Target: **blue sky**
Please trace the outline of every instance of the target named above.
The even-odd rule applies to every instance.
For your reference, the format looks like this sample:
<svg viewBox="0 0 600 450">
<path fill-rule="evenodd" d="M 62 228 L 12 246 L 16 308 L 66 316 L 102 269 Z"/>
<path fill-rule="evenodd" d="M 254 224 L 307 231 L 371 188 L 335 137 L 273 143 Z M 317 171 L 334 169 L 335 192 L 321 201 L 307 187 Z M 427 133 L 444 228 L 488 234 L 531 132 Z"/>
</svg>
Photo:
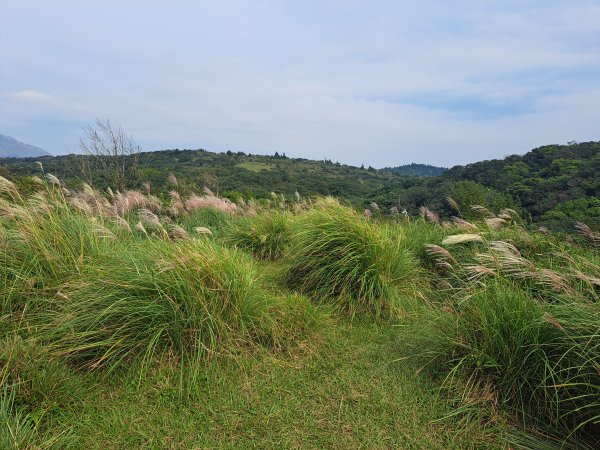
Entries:
<svg viewBox="0 0 600 450">
<path fill-rule="evenodd" d="M 276 150 L 294 156 L 384 167 L 415 162 L 449 166 L 525 152 L 540 145 L 600 139 L 600 2 L 595 0 L 413 1 L 228 1 L 0 0 L 0 132 L 58 154 L 76 151 L 82 128 L 99 116 L 121 124 L 146 151 L 167 148 L 199 148 L 271 154 Z"/>
</svg>

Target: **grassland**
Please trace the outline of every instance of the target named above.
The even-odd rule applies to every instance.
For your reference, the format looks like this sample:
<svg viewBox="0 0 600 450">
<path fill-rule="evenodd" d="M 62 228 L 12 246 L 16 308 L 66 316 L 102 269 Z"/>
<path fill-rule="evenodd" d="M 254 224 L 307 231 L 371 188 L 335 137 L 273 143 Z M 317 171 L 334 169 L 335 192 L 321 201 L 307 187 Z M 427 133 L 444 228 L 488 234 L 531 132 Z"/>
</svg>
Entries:
<svg viewBox="0 0 600 450">
<path fill-rule="evenodd" d="M 494 212 L 480 206 L 473 208 L 480 218 L 470 222 L 458 217 L 446 222 L 425 208 L 420 218 L 382 214 L 376 205 L 361 213 L 330 198 L 311 200 L 273 195 L 269 201 L 233 201 L 210 192 L 190 193 L 173 179 L 169 199 L 160 199 L 145 191 L 100 192 L 87 185 L 69 191 L 54 175 L 29 179 L 27 194 L 10 181 L 0 177 L 0 292 L 2 296 L 0 332 L 0 448 L 595 448 L 600 418 L 600 274 L 599 235 L 581 223 L 570 237 L 528 230 L 513 210 Z"/>
<path fill-rule="evenodd" d="M 274 169 L 273 165 L 266 163 L 249 161 L 245 162 L 237 163 L 236 167 L 238 167 L 257 173 L 265 171 L 270 171 Z"/>
</svg>

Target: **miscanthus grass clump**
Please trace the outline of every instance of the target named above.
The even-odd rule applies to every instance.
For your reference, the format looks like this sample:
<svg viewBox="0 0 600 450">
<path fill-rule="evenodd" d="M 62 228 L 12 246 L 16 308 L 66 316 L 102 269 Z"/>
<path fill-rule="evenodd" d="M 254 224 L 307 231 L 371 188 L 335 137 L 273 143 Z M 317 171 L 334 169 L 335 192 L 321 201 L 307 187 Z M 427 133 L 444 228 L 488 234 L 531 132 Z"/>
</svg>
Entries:
<svg viewBox="0 0 600 450">
<path fill-rule="evenodd" d="M 141 359 L 146 367 L 156 356 L 168 356 L 183 361 L 197 361 L 211 353 L 255 343 L 273 345 L 277 340 L 279 323 L 272 311 L 282 307 L 281 301 L 267 291 L 251 258 L 237 251 L 223 247 L 205 238 L 176 243 L 157 240 L 149 240 L 119 251 L 86 267 L 79 279 L 70 283 L 67 297 L 53 304 L 51 311 L 42 320 L 47 324 L 40 333 L 54 353 L 85 367 L 95 368 L 101 366 L 116 368 L 134 359 Z"/>
<path fill-rule="evenodd" d="M 596 425 L 600 419 L 600 310 L 566 298 L 560 303 L 547 304 L 510 282 L 497 280 L 488 282 L 452 311 L 439 316 L 420 342 L 421 351 L 429 349 L 430 362 L 437 360 L 436 369 L 449 372 L 448 381 L 459 375 L 469 379 L 481 390 L 492 390 L 501 402 L 512 409 L 522 421 L 544 429 L 555 437 L 590 440 L 598 440 Z"/>
<path fill-rule="evenodd" d="M 98 255 L 109 241 L 116 239 L 116 235 L 104 224 L 104 218 L 92 216 L 73 209 L 69 204 L 60 185 L 48 183 L 39 180 L 39 191 L 29 197 L 23 197 L 9 181 L 4 179 L 4 198 L 0 197 L 0 294 L 2 298 L 2 310 L 6 312 L 24 308 L 26 304 L 35 306 L 35 301 L 38 297 L 55 295 L 60 285 L 78 272 L 84 261 L 91 256 Z"/>
<path fill-rule="evenodd" d="M 226 239 L 226 242 L 250 253 L 259 259 L 266 260 L 276 260 L 282 257 L 289 243 L 291 236 L 291 219 L 289 213 L 276 211 L 264 212 L 256 216 L 245 218 L 237 223 L 230 232 Z"/>
<path fill-rule="evenodd" d="M 235 221 L 235 220 L 231 213 L 216 209 L 212 207 L 206 207 L 193 210 L 181 220 L 181 226 L 191 234 L 198 234 L 200 229 L 203 233 L 218 237 L 222 237 Z"/>
<path fill-rule="evenodd" d="M 405 247 L 401 229 L 372 221 L 352 209 L 343 206 L 333 199 L 325 199 L 316 203 L 313 208 L 299 215 L 294 222 L 289 254 L 286 259 L 285 282 L 291 288 L 307 294 L 316 300 L 333 302 L 351 315 L 358 313 L 371 313 L 378 317 L 392 317 L 401 310 L 403 296 L 416 294 L 419 275 L 418 263 Z"/>
<path fill-rule="evenodd" d="M 417 351 L 435 375 L 443 374 L 446 385 L 453 386 L 457 380 L 468 380 L 466 393 L 458 394 L 463 398 L 492 395 L 527 427 L 533 426 L 552 439 L 568 447 L 591 448 L 599 444 L 600 402 L 600 312 L 598 300 L 600 273 L 597 251 L 541 234 L 533 234 L 518 226 L 506 225 L 477 235 L 453 234 L 442 240 L 439 245 L 429 245 L 426 250 L 435 263 L 432 276 L 438 286 L 434 301 L 423 309 L 423 322 L 416 323 L 413 334 Z"/>
</svg>

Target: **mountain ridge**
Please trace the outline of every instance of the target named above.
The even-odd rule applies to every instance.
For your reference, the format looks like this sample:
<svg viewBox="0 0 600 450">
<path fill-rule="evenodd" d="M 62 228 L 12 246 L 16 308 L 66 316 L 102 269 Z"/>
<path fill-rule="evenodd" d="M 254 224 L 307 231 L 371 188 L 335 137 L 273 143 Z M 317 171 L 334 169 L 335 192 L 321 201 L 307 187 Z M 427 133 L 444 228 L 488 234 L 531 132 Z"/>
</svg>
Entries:
<svg viewBox="0 0 600 450">
<path fill-rule="evenodd" d="M 43 156 L 53 156 L 49 152 L 39 147 L 19 141 L 11 136 L 0 134 L 0 157 L 7 158 L 21 158 Z"/>
<path fill-rule="evenodd" d="M 279 155 L 254 155 L 232 151 L 216 153 L 204 150 L 165 150 L 145 152 L 122 162 L 133 169 L 127 178 L 127 188 L 137 189 L 147 182 L 155 195 L 167 198 L 174 186 L 170 179 L 172 174 L 177 177 L 179 192 L 201 192 L 204 186 L 232 200 L 256 198 L 271 199 L 273 192 L 293 199 L 296 192 L 306 197 L 330 195 L 341 198 L 360 208 L 367 208 L 374 202 L 384 211 L 392 209 L 407 210 L 410 215 L 417 216 L 423 205 L 447 218 L 457 214 L 468 219 L 474 214 L 469 205 L 483 205 L 496 212 L 506 207 L 521 211 L 525 220 L 563 230 L 571 229 L 575 221 L 583 222 L 600 231 L 600 178 L 596 175 L 600 170 L 600 142 L 591 141 L 564 145 L 549 145 L 536 148 L 525 154 L 455 166 L 436 176 L 421 176 L 399 173 L 389 170 L 351 166 L 327 160 L 318 161 Z M 77 188 L 80 184 L 78 170 L 83 155 L 64 155 L 23 158 L 0 158 L 0 172 L 16 177 L 39 174 L 38 161 L 42 163 L 46 173 L 51 173 L 64 180 L 67 187 Z M 111 174 L 99 166 L 85 181 L 103 190 L 111 186 Z M 460 206 L 458 213 L 447 201 L 448 196 Z"/>
<path fill-rule="evenodd" d="M 440 175 L 448 170 L 448 168 L 426 164 L 412 163 L 399 166 L 389 167 L 385 167 L 379 170 L 392 173 L 399 175 L 431 176 L 436 176 Z"/>
</svg>

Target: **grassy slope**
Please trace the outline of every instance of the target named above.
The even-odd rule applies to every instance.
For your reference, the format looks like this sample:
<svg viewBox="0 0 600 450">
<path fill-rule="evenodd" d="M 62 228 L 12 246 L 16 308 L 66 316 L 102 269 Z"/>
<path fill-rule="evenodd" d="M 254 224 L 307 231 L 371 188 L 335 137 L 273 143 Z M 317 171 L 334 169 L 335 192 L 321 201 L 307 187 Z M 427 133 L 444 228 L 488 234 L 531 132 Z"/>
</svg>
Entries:
<svg viewBox="0 0 600 450">
<path fill-rule="evenodd" d="M 235 254 L 230 267 L 212 263 L 234 252 L 219 243 L 200 240 L 173 242 L 176 219 L 192 234 L 195 226 L 210 225 L 225 231 L 248 220 L 256 225 L 250 248 L 286 249 L 286 228 L 267 226 L 264 217 L 293 217 L 299 228 L 321 230 L 327 209 L 336 228 L 352 239 L 335 240 L 333 248 L 352 269 L 361 266 L 349 250 L 370 261 L 368 249 L 381 240 L 391 249 L 396 241 L 382 232 L 391 224 L 368 219 L 330 199 L 284 205 L 276 202 L 253 217 L 256 205 L 246 205 L 248 217 L 241 219 L 194 209 L 177 196 L 158 213 L 174 216 L 161 219 L 139 206 L 151 205 L 153 199 L 140 193 L 128 194 L 128 203 L 115 196 L 112 204 L 89 187 L 82 193 L 65 192 L 48 183 L 38 196 L 24 201 L 9 181 L 1 179 L 3 191 L 13 202 L 4 201 L 2 222 L 3 286 L 0 358 L 0 426 L 5 418 L 9 427 L 0 427 L 0 449 L 18 422 L 34 428 L 16 448 L 50 448 L 48 438 L 56 438 L 54 448 L 204 448 L 208 447 L 263 448 L 504 448 L 518 436 L 505 423 L 531 431 L 529 448 L 541 448 L 534 427 L 549 416 L 567 430 L 598 418 L 597 391 L 597 313 L 598 259 L 594 247 L 600 240 L 592 231 L 581 234 L 582 247 L 542 233 L 527 233 L 515 223 L 520 220 L 505 212 L 501 231 L 479 222 L 477 242 L 453 247 L 424 247 L 426 243 L 450 244 L 442 238 L 474 227 L 466 222 L 431 224 L 422 219 L 394 224 L 436 285 L 431 304 L 412 291 L 419 308 L 408 298 L 398 322 L 371 323 L 322 317 L 316 335 L 308 316 L 320 316 L 304 297 L 287 294 L 281 275 L 291 267 L 285 260 L 255 261 L 267 280 L 258 287 L 246 255 Z M 239 292 L 241 296 L 264 294 L 274 301 L 270 313 L 280 331 L 272 336 L 261 333 L 236 336 L 235 343 L 219 338 L 210 350 L 232 356 L 211 358 L 212 366 L 182 364 L 179 352 L 190 352 L 189 346 L 176 346 L 164 336 L 188 336 L 205 316 L 192 309 L 180 335 L 178 315 L 148 315 L 149 306 L 167 300 L 178 309 L 197 299 L 218 322 L 221 301 L 232 302 L 233 296 L 209 297 L 198 285 L 199 276 L 210 277 L 216 292 L 231 292 L 220 287 L 244 278 L 245 273 L 255 281 Z M 165 326 L 168 332 L 155 341 L 163 343 L 147 373 L 137 368 L 145 359 L 132 357 L 114 371 L 77 369 L 68 364 L 86 356 L 79 337 L 65 347 L 46 331 L 56 329 L 46 305 L 55 316 L 66 319 L 62 332 L 87 334 L 98 348 L 120 335 L 125 346 L 152 344 L 132 325 Z M 100 263 L 108 249 L 117 256 L 135 241 L 146 250 L 136 256 L 137 270 L 125 270 L 133 282 L 114 276 Z M 107 281 L 86 271 L 91 267 L 99 268 L 116 289 L 114 296 L 135 309 L 120 310 L 110 301 L 89 315 L 87 298 L 96 298 Z M 312 273 L 326 280 L 342 276 L 349 286 L 368 279 L 369 270 L 340 274 L 336 259 Z M 418 276 L 405 280 L 385 265 L 372 265 L 390 287 L 425 285 Z M 531 389 L 542 394 L 560 394 L 557 419 L 553 402 L 529 404 Z M 515 284 L 505 297 L 484 291 L 496 277 Z M 331 231 L 310 236 L 310 242 L 331 245 Z M 122 225 L 140 219 L 156 236 Z M 403 274 L 407 268 L 383 251 L 376 252 Z M 519 427 L 519 408 L 530 408 L 534 416 Z M 112 323 L 134 328 L 134 333 L 115 335 Z M 383 290 L 379 300 L 390 303 L 400 291 Z M 143 266 L 154 267 L 158 258 L 150 289 Z M 426 372 L 414 350 L 433 361 Z M 142 300 L 160 294 L 160 301 L 132 302 L 132 291 Z M 62 314 L 59 305 L 81 306 L 72 314 Z M 202 201 L 231 208 L 223 199 L 211 197 Z M 532 361 L 528 348 L 540 349 L 536 366 Z M 131 210 L 123 216 L 114 216 L 126 203 Z M 288 236 L 291 245 L 301 238 L 297 231 Z M 97 315 L 115 319 L 107 325 L 97 320 Z M 532 328 L 555 338 L 550 343 Z M 565 437 L 558 429 L 549 429 L 554 437 Z M 565 410 L 575 422 L 563 423 Z M 173 290 L 173 283 L 192 290 Z M 287 348 L 283 335 L 296 344 Z M 286 309 L 274 297 L 286 298 Z M 189 367 L 200 369 L 188 378 Z M 118 272 L 127 268 L 117 260 Z M 555 390 L 570 385 L 568 393 Z M 113 346 L 103 360 L 115 354 Z M 198 255 L 216 256 L 206 261 Z M 591 413 L 581 410 L 579 400 Z M 77 272 L 85 283 L 79 286 Z"/>
<path fill-rule="evenodd" d="M 357 324 L 335 324 L 317 348 L 308 348 L 293 357 L 266 355 L 210 369 L 194 400 L 180 401 L 176 394 L 176 380 L 172 380 L 167 372 L 158 372 L 138 391 L 135 380 L 118 386 L 110 393 L 104 388 L 87 398 L 82 410 L 73 410 L 64 417 L 65 423 L 78 424 L 74 430 L 80 448 L 196 448 L 200 447 L 271 448 L 502 448 L 499 437 L 490 430 L 482 430 L 479 423 L 446 419 L 433 423 L 452 412 L 449 405 L 436 395 L 435 385 L 423 376 L 416 374 L 414 365 L 394 362 L 397 352 L 398 328 L 389 325 Z"/>
</svg>

